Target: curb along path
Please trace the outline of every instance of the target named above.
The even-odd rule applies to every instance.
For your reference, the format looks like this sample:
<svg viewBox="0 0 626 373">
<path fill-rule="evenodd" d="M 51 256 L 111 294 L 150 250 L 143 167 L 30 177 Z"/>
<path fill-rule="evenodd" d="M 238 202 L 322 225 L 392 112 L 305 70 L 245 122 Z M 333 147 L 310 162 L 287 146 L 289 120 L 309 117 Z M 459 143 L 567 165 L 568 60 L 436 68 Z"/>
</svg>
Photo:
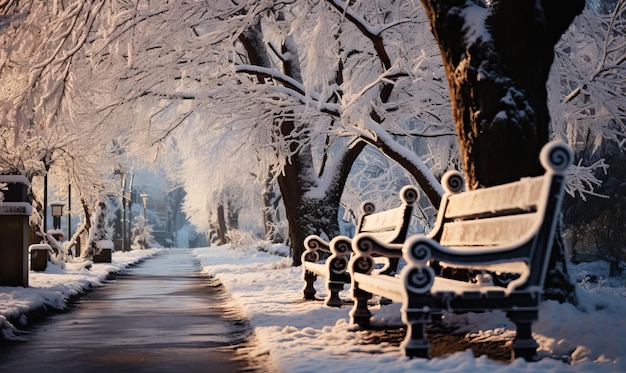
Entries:
<svg viewBox="0 0 626 373">
<path fill-rule="evenodd" d="M 71 311 L 55 314 L 33 326 L 23 341 L 3 345 L 0 351 L 0 372 L 116 372 L 255 372 L 254 367 L 239 350 L 245 350 L 251 332 L 247 324 L 228 303 L 229 298 L 217 280 L 201 275 L 199 261 L 186 249 L 172 249 L 146 261 L 78 300 Z"/>
</svg>

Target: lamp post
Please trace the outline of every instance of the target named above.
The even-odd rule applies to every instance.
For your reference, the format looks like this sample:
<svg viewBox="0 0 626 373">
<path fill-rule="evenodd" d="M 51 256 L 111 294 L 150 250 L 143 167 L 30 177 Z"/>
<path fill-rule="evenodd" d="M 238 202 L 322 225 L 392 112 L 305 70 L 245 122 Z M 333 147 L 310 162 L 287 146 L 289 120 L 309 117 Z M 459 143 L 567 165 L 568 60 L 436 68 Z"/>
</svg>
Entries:
<svg viewBox="0 0 626 373">
<path fill-rule="evenodd" d="M 64 204 L 62 203 L 52 203 L 50 204 L 51 208 L 51 214 L 53 218 L 53 229 L 60 229 L 61 223 L 61 217 L 63 214 L 63 210 Z"/>
<path fill-rule="evenodd" d="M 130 175 L 130 182 L 128 186 L 128 192 L 124 191 L 125 195 L 125 200 L 128 205 L 128 218 L 126 221 L 128 225 L 125 230 L 125 234 L 124 238 L 125 242 L 125 247 L 130 251 L 131 240 L 131 236 L 132 226 L 131 228 L 132 220 L 132 202 L 133 188 L 134 174 L 131 170 Z"/>
<path fill-rule="evenodd" d="M 146 193 L 142 193 L 140 196 L 141 199 L 143 204 L 144 212 L 144 224 L 145 226 L 147 222 L 147 218 L 146 213 L 148 196 Z"/>
<path fill-rule="evenodd" d="M 70 240 L 72 235 L 71 220 L 71 181 L 69 181 L 68 184 L 68 205 L 67 224 L 68 236 L 68 240 Z"/>
<path fill-rule="evenodd" d="M 126 252 L 126 221 L 125 223 L 126 215 L 126 198 L 125 194 L 126 186 L 126 172 L 120 168 L 119 168 L 114 171 L 114 176 L 119 174 L 120 178 L 121 199 L 122 205 L 121 230 L 122 230 L 121 235 L 121 244 L 122 252 Z"/>
</svg>

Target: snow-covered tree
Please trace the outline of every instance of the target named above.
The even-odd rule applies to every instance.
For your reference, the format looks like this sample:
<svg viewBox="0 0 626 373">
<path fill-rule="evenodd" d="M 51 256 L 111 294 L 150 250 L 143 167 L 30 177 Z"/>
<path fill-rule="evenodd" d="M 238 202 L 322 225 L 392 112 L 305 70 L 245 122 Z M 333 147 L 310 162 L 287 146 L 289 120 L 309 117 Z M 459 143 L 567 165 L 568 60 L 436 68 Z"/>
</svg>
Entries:
<svg viewBox="0 0 626 373">
<path fill-rule="evenodd" d="M 87 241 L 86 249 L 81 252 L 81 257 L 91 259 L 94 255 L 99 254 L 100 248 L 100 242 L 107 241 L 111 241 L 113 228 L 112 225 L 112 221 L 113 217 L 107 202 L 108 198 L 104 195 L 98 202 L 93 215 L 93 221 L 89 230 L 88 243 Z"/>
<path fill-rule="evenodd" d="M 581 167 L 575 166 L 576 173 L 590 171 L 582 165 L 590 165 L 600 171 L 589 177 L 577 178 L 578 183 L 593 186 L 577 189 L 579 198 L 567 200 L 565 219 L 566 231 L 572 242 L 573 260 L 578 260 L 581 253 L 597 255 L 611 262 L 611 274 L 619 274 L 620 262 L 626 258 L 626 249 L 623 244 L 623 213 L 626 202 L 623 181 L 626 176 L 625 160 L 626 138 L 626 87 L 623 83 L 626 76 L 626 38 L 623 31 L 626 26 L 626 0 L 599 1 L 588 1 L 587 7 L 574 23 L 557 46 L 554 72 L 551 76 L 549 84 L 555 136 L 569 143 L 580 159 Z"/>
<path fill-rule="evenodd" d="M 626 95 L 626 88 L 623 83 L 626 76 L 626 37 L 623 31 L 626 25 L 626 1 L 618 0 L 606 14 L 590 8 L 585 9 L 565 34 L 563 40 L 557 46 L 554 72 L 550 80 L 551 100 L 550 105 L 553 115 L 553 126 L 556 136 L 569 143 L 576 152 L 587 150 L 592 154 L 602 147 L 603 142 L 612 142 L 619 149 L 626 149 L 626 105 L 623 99 Z"/>
<path fill-rule="evenodd" d="M 83 91 L 95 91 L 83 82 L 91 80 L 92 71 L 85 58 L 84 47 L 91 42 L 88 37 L 96 32 L 95 18 L 103 9 L 116 8 L 114 3 L 103 1 L 72 0 L 67 2 L 13 1 L 0 3 L 1 26 L 0 43 L 0 172 L 25 174 L 31 182 L 35 211 L 40 214 L 46 201 L 44 177 L 51 176 L 58 180 L 63 180 L 62 185 L 72 184 L 74 194 L 78 195 L 80 200 L 93 204 L 101 193 L 108 187 L 106 181 L 111 165 L 118 160 L 108 152 L 111 139 L 120 135 L 116 131 L 85 120 L 84 108 L 91 108 L 93 103 Z M 42 219 L 31 219 L 35 233 L 43 237 Z M 99 117 L 92 112 L 88 116 L 94 119 Z"/>
<path fill-rule="evenodd" d="M 214 165 L 259 162 L 247 172 L 256 175 L 263 195 L 270 196 L 267 175 L 278 182 L 289 225 L 295 264 L 299 262 L 303 238 L 310 233 L 336 234 L 339 203 L 351 165 L 367 142 L 373 144 L 398 161 L 406 164 L 433 202 L 437 205 L 441 187 L 416 154 L 400 146 L 394 136 L 450 134 L 443 94 L 425 94 L 439 91 L 441 83 L 424 65 L 436 61 L 433 44 L 425 32 L 408 32 L 425 28 L 422 11 L 408 2 L 348 5 L 340 1 L 313 2 L 297 1 L 262 3 L 251 1 L 236 3 L 224 1 L 210 3 L 190 2 L 171 4 L 140 4 L 137 8 L 139 22 L 132 23 L 132 39 L 116 33 L 124 28 L 121 17 L 111 18 L 108 44 L 101 49 L 95 41 L 89 54 L 104 76 L 115 76 L 119 104 L 109 106 L 109 120 L 127 119 L 125 107 L 154 107 L 158 109 L 132 112 L 138 143 L 162 150 L 167 138 L 193 125 L 202 125 L 207 138 L 227 132 L 238 139 L 238 145 L 212 154 Z M 411 79 L 422 80 L 421 90 L 413 86 Z M 210 197 L 213 212 L 220 198 Z M 235 152 L 243 143 L 250 152 Z M 420 43 L 425 48 L 405 48 Z M 201 201 L 189 193 L 189 201 Z M 126 63 L 125 69 L 119 65 L 119 59 Z M 120 58 L 119 50 L 125 50 L 124 58 Z M 196 209 L 208 208 L 200 202 Z"/>
<path fill-rule="evenodd" d="M 244 72 L 258 78 L 257 88 L 283 93 L 277 97 L 291 104 L 305 104 L 300 110 L 284 110 L 275 114 L 280 126 L 271 140 L 286 139 L 277 154 L 285 154 L 277 162 L 280 166 L 278 180 L 290 223 L 290 236 L 294 250 L 294 261 L 297 265 L 303 238 L 312 233 L 333 236 L 338 232 L 334 220 L 329 221 L 328 217 L 336 217 L 346 181 L 353 164 L 366 144 L 372 144 L 409 170 L 434 204 L 439 204 L 440 188 L 422 161 L 397 143 L 388 131 L 407 135 L 407 125 L 412 121 L 425 127 L 446 128 L 438 121 L 425 121 L 424 117 L 443 106 L 440 101 L 433 100 L 433 106 L 423 104 L 429 100 L 415 102 L 408 98 L 416 94 L 409 80 L 403 78 L 411 75 L 402 67 L 409 61 L 423 61 L 423 49 L 414 54 L 398 51 L 388 45 L 415 41 L 403 40 L 402 36 L 409 34 L 400 29 L 401 24 L 415 25 L 409 14 L 419 15 L 414 8 L 404 4 L 387 12 L 385 17 L 380 17 L 379 8 L 361 4 L 354 9 L 340 1 L 328 1 L 315 7 L 306 8 L 305 17 L 314 19 L 313 23 L 301 18 L 301 12 L 290 22 L 291 28 L 287 29 L 278 22 L 269 30 L 282 37 L 269 47 L 279 59 L 273 63 L 282 66 L 282 70 L 243 62 L 235 67 L 237 72 Z M 259 31 L 262 27 L 255 27 L 245 35 L 244 42 L 248 52 L 259 54 Z M 314 30 L 312 42 L 298 47 L 293 45 L 305 34 L 304 28 Z M 284 11 L 277 20 L 288 19 L 288 12 Z M 267 61 L 271 58 L 250 58 L 251 61 Z M 371 23 L 368 19 L 385 24 L 379 26 Z M 301 54 L 307 58 L 297 59 Z"/>
</svg>

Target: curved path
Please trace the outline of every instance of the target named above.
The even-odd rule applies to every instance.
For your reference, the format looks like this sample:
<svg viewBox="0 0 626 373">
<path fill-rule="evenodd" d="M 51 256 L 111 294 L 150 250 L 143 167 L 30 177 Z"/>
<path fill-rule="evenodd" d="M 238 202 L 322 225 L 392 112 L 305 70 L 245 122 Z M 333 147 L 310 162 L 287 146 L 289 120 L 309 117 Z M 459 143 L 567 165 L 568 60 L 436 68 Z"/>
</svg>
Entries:
<svg viewBox="0 0 626 373">
<path fill-rule="evenodd" d="M 25 341 L 3 345 L 0 349 L 0 372 L 77 372 L 105 372 L 109 373 L 130 372 L 242 372 L 267 371 L 247 359 L 240 350 L 245 350 L 250 331 L 246 323 L 228 303 L 228 296 L 217 281 L 200 274 L 200 263 L 187 249 L 172 249 L 144 262 L 112 280 L 106 285 L 80 298 L 72 311 L 55 314 L 36 324 L 25 336 Z"/>
</svg>

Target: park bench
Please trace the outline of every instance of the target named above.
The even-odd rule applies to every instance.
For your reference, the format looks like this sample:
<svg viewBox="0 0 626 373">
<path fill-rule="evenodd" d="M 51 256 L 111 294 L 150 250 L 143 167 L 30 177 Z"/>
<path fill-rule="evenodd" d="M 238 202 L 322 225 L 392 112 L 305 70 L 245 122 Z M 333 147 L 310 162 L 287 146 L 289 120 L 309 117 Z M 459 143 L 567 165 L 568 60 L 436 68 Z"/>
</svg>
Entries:
<svg viewBox="0 0 626 373">
<path fill-rule="evenodd" d="M 531 333 L 531 325 L 538 317 L 538 310 L 562 201 L 565 182 L 565 173 L 573 158 L 570 149 L 564 144 L 553 142 L 542 148 L 540 160 L 546 171 L 542 176 L 526 178 L 507 184 L 462 193 L 464 183 L 460 173 L 452 171 L 446 174 L 442 181 L 445 191 L 433 230 L 427 235 L 409 236 L 404 244 L 390 244 L 381 242 L 369 234 L 358 234 L 353 241 L 354 254 L 349 265 L 352 279 L 352 293 L 355 304 L 350 312 L 351 321 L 363 327 L 369 327 L 371 314 L 367 302 L 374 293 L 402 303 L 402 320 L 407 326 L 406 336 L 401 346 L 406 356 L 427 357 L 429 347 L 425 333 L 426 325 L 446 312 L 479 312 L 502 309 L 516 326 L 517 332 L 513 344 L 512 356 L 533 360 L 538 346 Z M 399 276 L 381 276 L 373 273 L 372 255 L 382 255 L 405 258 L 406 263 Z M 477 271 L 477 282 L 442 276 L 432 268 L 462 268 Z M 492 278 L 498 273 L 516 274 L 516 279 L 496 287 Z"/>
<path fill-rule="evenodd" d="M 315 300 L 316 290 L 314 286 L 317 276 L 325 277 L 328 294 L 325 300 L 325 305 L 333 307 L 341 307 L 342 301 L 339 296 L 339 292 L 343 290 L 345 284 L 351 284 L 350 276 L 347 271 L 349 256 L 352 251 L 351 246 L 351 238 L 344 236 L 337 236 L 329 242 L 316 235 L 310 235 L 305 240 L 304 244 L 307 249 L 302 256 L 303 276 L 305 283 L 303 291 L 304 299 L 309 300 Z M 382 242 L 391 243 L 403 243 L 408 231 L 414 203 L 418 200 L 419 194 L 415 187 L 407 185 L 400 192 L 401 206 L 385 211 L 375 212 L 375 205 L 371 202 L 365 202 L 361 204 L 361 215 L 355 231 L 359 233 L 368 233 Z M 398 260 L 394 258 L 384 263 L 384 267 L 376 272 L 393 273 L 397 268 Z M 321 253 L 329 254 L 325 262 L 320 262 Z"/>
</svg>

